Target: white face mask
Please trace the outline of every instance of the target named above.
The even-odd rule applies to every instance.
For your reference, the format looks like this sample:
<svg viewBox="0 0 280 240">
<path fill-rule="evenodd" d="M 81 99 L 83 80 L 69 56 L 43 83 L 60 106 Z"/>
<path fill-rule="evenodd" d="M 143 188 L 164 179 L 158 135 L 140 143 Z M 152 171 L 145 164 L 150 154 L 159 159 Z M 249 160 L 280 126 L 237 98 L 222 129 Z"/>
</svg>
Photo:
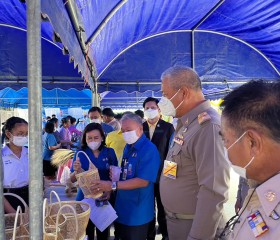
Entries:
<svg viewBox="0 0 280 240">
<path fill-rule="evenodd" d="M 28 144 L 28 138 L 26 135 L 25 137 L 19 136 L 13 136 L 12 134 L 12 139 L 10 140 L 14 143 L 13 144 L 19 147 L 22 147 Z"/>
<path fill-rule="evenodd" d="M 136 130 L 132 130 L 134 131 L 130 131 L 123 133 L 122 132 L 125 141 L 126 141 L 127 144 L 134 144 L 139 138 L 136 133 Z"/>
<path fill-rule="evenodd" d="M 92 119 L 91 118 L 90 123 L 97 123 L 101 124 L 101 120 L 99 118 L 97 119 Z"/>
<path fill-rule="evenodd" d="M 94 151 L 98 149 L 100 147 L 101 143 L 101 141 L 99 142 L 92 141 L 94 142 L 90 142 L 87 144 L 90 149 Z"/>
<path fill-rule="evenodd" d="M 159 113 L 157 109 L 148 109 L 144 111 L 145 118 L 146 117 L 149 119 L 153 119 L 158 116 L 158 112 Z"/>
<path fill-rule="evenodd" d="M 163 96 L 158 104 L 158 105 L 163 115 L 167 116 L 171 116 L 175 117 L 176 115 L 176 110 L 180 107 L 183 102 L 183 101 L 175 108 L 171 100 L 176 96 L 181 89 L 180 89 L 172 96 L 173 97 L 169 99 Z"/>
<path fill-rule="evenodd" d="M 242 167 L 232 164 L 230 160 L 229 159 L 228 155 L 228 151 L 239 141 L 241 140 L 243 136 L 248 132 L 246 131 L 228 148 L 226 149 L 225 147 L 225 157 L 227 161 L 228 161 L 230 165 L 237 174 L 241 176 L 241 177 L 246 179 L 247 178 L 246 173 L 246 168 L 248 168 L 248 166 L 252 163 L 255 158 L 256 157 L 252 157 L 251 159 L 245 167 Z"/>
</svg>

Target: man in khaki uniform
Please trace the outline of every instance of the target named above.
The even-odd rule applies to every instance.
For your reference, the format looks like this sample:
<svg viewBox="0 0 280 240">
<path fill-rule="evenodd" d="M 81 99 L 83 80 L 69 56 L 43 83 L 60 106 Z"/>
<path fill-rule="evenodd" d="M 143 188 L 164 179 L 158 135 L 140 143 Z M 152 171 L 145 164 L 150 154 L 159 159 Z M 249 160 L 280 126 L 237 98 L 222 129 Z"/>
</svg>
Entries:
<svg viewBox="0 0 280 240">
<path fill-rule="evenodd" d="M 205 100 L 202 92 L 200 80 L 198 76 L 192 69 L 181 66 L 176 66 L 166 70 L 162 75 L 162 88 L 163 96 L 159 104 L 162 114 L 174 116 L 178 118 L 178 123 L 174 137 L 174 141 L 171 145 L 160 180 L 160 192 L 162 200 L 166 213 L 169 238 L 171 240 L 214 239 L 218 229 L 224 227 L 223 210 L 223 205 L 227 200 L 228 196 L 229 170 L 229 165 L 225 159 L 223 144 L 219 135 L 220 127 L 220 117 L 216 111 L 210 106 L 210 102 Z"/>
<path fill-rule="evenodd" d="M 280 190 L 279 186 L 280 180 L 280 109 L 280 82 L 251 81 L 235 90 L 225 97 L 223 104 L 224 108 L 222 118 L 221 132 L 228 155 L 233 168 L 241 177 L 250 179 L 250 183 L 253 180 L 257 183 L 250 189 L 236 220 L 232 222 L 230 227 L 224 230 L 224 234 L 222 239 L 251 240 L 255 239 L 266 240 L 280 239 Z"/>
</svg>

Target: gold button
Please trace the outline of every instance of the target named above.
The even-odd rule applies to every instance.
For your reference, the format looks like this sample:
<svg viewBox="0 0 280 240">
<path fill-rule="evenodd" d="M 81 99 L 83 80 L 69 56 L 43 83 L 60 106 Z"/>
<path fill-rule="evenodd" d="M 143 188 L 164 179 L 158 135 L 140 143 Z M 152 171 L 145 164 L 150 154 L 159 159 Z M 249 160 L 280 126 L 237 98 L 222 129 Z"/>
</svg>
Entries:
<svg viewBox="0 0 280 240">
<path fill-rule="evenodd" d="M 275 192 L 269 191 L 266 193 L 265 194 L 265 198 L 270 202 L 274 201 L 276 198 L 277 197 Z"/>
</svg>

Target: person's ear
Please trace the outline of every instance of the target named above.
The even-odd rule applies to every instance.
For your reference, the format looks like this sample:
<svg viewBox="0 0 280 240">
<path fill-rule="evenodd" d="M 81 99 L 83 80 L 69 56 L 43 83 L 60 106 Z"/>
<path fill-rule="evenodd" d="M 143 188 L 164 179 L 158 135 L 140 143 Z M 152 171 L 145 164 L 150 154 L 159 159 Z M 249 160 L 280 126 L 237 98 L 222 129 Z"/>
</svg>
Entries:
<svg viewBox="0 0 280 240">
<path fill-rule="evenodd" d="M 190 91 L 188 87 L 183 86 L 181 89 L 183 96 L 184 99 L 189 97 L 190 93 Z"/>
<path fill-rule="evenodd" d="M 12 136 L 12 134 L 7 130 L 5 130 L 5 134 L 8 139 L 10 139 Z"/>
<path fill-rule="evenodd" d="M 140 126 L 138 129 L 137 133 L 138 132 L 137 136 L 138 135 L 140 137 L 143 130 L 143 126 Z"/>
<path fill-rule="evenodd" d="M 261 151 L 262 151 L 264 142 L 263 139 L 262 135 L 258 132 L 254 130 L 248 130 L 247 134 L 248 138 L 248 142 L 250 149 L 250 153 L 251 157 L 258 155 Z"/>
<path fill-rule="evenodd" d="M 157 105 L 158 112 L 161 113 L 161 111 L 159 107 Z"/>
</svg>

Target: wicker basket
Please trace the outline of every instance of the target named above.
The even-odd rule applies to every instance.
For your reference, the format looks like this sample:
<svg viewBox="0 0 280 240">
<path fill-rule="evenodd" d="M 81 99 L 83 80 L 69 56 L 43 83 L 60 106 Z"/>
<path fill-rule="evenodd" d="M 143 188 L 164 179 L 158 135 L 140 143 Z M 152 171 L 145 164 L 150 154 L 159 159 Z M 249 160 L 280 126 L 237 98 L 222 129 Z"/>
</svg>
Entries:
<svg viewBox="0 0 280 240">
<path fill-rule="evenodd" d="M 79 151 L 76 156 L 78 156 L 79 153 L 83 153 L 85 155 L 89 162 L 89 170 L 83 172 L 75 175 L 78 182 L 78 184 L 81 189 L 83 193 L 85 198 L 91 198 L 96 199 L 102 196 L 104 194 L 101 192 L 97 194 L 94 194 L 92 188 L 93 185 L 96 180 L 100 180 L 98 170 L 95 166 L 90 160 L 88 156 L 85 152 L 81 151 Z"/>
<path fill-rule="evenodd" d="M 12 239 L 15 220 L 17 215 L 16 213 L 8 213 L 10 214 L 5 214 L 5 231 L 6 239 Z M 29 220 L 29 209 L 25 201 L 19 196 L 13 193 L 4 193 L 3 196 L 11 196 L 16 198 L 20 200 L 22 203 L 24 207 L 25 211 L 23 214 L 21 209 L 21 214 L 22 226 L 23 224 L 26 228 L 28 226 Z M 20 226 L 20 224 L 21 223 L 17 222 L 17 225 Z"/>
<path fill-rule="evenodd" d="M 60 216 L 62 216 L 66 219 L 64 227 L 60 226 L 59 225 L 60 231 L 61 236 L 62 235 L 63 239 L 67 239 L 71 238 L 75 235 L 76 229 L 75 217 L 73 215 L 73 211 L 70 210 L 72 209 L 66 208 L 62 208 L 64 205 L 68 205 L 72 206 L 75 210 L 77 215 L 78 225 L 78 235 L 76 239 L 84 239 L 84 238 L 86 234 L 86 228 L 88 224 L 90 213 L 90 208 L 89 204 L 83 202 L 77 201 L 60 201 L 60 199 L 56 192 L 52 191 L 51 190 L 50 197 L 50 203 L 48 207 L 47 208 L 47 217 L 45 218 L 53 219 L 57 220 L 57 214 L 62 207 L 61 214 Z M 53 231 L 55 230 L 52 228 L 56 226 L 50 224 L 50 222 L 49 221 L 48 229 L 45 230 L 48 231 Z M 57 198 L 58 202 L 53 202 L 53 195 Z M 62 222 L 61 222 L 61 226 L 64 223 Z"/>
<path fill-rule="evenodd" d="M 12 240 L 29 240 L 29 232 L 26 225 L 24 225 L 23 220 L 23 215 L 22 210 L 20 206 L 18 206 L 17 209 L 14 225 L 13 232 Z M 18 227 L 18 219 L 20 215 L 20 222 Z M 5 239 L 7 240 L 7 238 Z"/>
<path fill-rule="evenodd" d="M 78 238 L 79 230 L 77 214 L 75 210 L 72 205 L 66 204 L 62 206 L 61 206 L 56 216 L 56 221 L 54 226 L 49 226 L 45 227 L 45 221 L 44 224 L 44 240 L 76 240 L 81 238 Z M 65 217 L 65 221 L 63 223 L 59 223 L 60 216 L 64 216 Z M 67 214 L 63 213 L 64 209 L 65 209 L 68 208 Z M 69 225 L 71 221 L 71 229 L 69 232 Z"/>
<path fill-rule="evenodd" d="M 45 197 L 43 204 L 43 232 L 44 240 L 53 240 L 57 239 L 58 240 L 62 240 L 63 238 L 61 234 L 60 229 L 63 228 L 64 225 L 66 225 L 66 219 L 64 215 L 60 214 L 60 215 L 56 214 L 52 215 L 49 215 L 48 209 L 49 209 L 47 200 Z"/>
</svg>

